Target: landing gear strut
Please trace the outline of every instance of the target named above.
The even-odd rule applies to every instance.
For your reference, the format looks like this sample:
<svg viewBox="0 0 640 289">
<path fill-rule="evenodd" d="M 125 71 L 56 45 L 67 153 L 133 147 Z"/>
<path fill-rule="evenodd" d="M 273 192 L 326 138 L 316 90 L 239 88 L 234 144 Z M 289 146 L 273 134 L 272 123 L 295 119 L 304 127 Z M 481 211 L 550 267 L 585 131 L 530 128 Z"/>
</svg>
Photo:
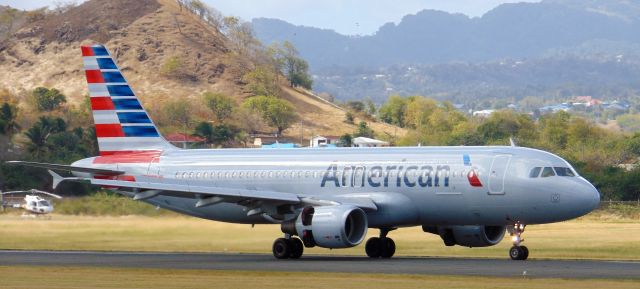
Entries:
<svg viewBox="0 0 640 289">
<path fill-rule="evenodd" d="M 521 246 L 521 243 L 525 240 L 521 238 L 521 236 L 525 229 L 525 225 L 518 222 L 511 227 L 507 228 L 512 238 L 513 243 L 513 247 L 511 247 L 509 251 L 509 255 L 512 260 L 526 260 L 529 255 L 529 249 L 525 246 Z"/>
<path fill-rule="evenodd" d="M 395 243 L 392 239 L 387 237 L 387 233 L 395 229 L 394 227 L 390 229 L 380 229 L 380 237 L 373 237 L 369 239 L 366 243 L 365 248 L 366 254 L 371 258 L 390 258 L 394 255 L 395 251 Z"/>
<path fill-rule="evenodd" d="M 287 238 L 280 238 L 276 239 L 274 243 L 272 248 L 273 254 L 277 259 L 289 259 L 287 258 L 295 259 L 299 259 L 302 255 L 304 250 L 304 246 L 302 242 L 299 238 L 293 237 L 289 237 Z"/>
</svg>

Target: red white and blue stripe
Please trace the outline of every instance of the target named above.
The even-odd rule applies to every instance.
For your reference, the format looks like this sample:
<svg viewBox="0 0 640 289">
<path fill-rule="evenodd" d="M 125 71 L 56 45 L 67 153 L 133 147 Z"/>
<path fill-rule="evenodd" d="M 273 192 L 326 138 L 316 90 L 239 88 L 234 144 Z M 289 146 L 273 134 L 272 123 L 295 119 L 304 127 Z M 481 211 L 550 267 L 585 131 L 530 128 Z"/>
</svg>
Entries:
<svg viewBox="0 0 640 289">
<path fill-rule="evenodd" d="M 124 77 L 119 70 L 106 48 L 101 45 L 81 46 L 84 65 L 89 91 L 97 138 L 101 156 L 109 156 L 118 155 L 118 160 L 126 162 L 128 158 L 133 162 L 141 162 L 160 155 L 163 150 L 175 148 L 162 137 Z"/>
</svg>

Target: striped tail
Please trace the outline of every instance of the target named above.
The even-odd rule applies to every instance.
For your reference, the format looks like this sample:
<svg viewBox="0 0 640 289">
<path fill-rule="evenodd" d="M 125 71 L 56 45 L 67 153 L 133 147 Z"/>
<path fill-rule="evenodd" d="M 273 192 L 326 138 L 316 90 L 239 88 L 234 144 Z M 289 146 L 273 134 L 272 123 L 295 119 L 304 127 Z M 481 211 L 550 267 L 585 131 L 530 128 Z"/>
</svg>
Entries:
<svg viewBox="0 0 640 289">
<path fill-rule="evenodd" d="M 118 159 L 144 159 L 159 156 L 164 150 L 177 149 L 163 138 L 123 76 L 120 72 L 113 59 L 105 47 L 101 45 L 81 46 L 88 86 L 97 139 L 101 156 L 114 156 L 119 155 Z"/>
</svg>

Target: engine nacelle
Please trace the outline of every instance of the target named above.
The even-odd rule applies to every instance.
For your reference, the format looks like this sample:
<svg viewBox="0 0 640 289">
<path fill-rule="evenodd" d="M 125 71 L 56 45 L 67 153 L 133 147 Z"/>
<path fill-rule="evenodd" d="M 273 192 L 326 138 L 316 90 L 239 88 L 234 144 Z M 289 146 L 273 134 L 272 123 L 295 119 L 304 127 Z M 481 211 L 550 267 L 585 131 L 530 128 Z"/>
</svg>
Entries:
<svg viewBox="0 0 640 289">
<path fill-rule="evenodd" d="M 365 238 L 368 227 L 368 222 L 367 217 L 364 211 L 357 207 L 349 205 L 305 207 L 295 221 L 282 223 L 281 229 L 285 233 L 300 236 L 305 246 L 308 247 L 318 246 L 326 248 L 346 248 L 355 246 L 361 243 Z"/>
<path fill-rule="evenodd" d="M 505 234 L 506 228 L 505 226 L 449 226 L 445 227 L 427 226 L 423 226 L 423 231 L 439 235 L 443 240 L 446 246 L 451 246 L 458 245 L 468 247 L 486 247 L 498 244 L 503 238 Z"/>
</svg>

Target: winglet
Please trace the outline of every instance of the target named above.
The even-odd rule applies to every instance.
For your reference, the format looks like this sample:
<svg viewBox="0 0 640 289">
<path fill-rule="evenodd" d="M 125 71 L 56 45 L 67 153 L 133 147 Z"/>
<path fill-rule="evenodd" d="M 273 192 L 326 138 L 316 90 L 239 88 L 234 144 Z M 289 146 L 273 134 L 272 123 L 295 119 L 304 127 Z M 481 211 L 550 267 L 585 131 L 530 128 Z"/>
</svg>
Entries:
<svg viewBox="0 0 640 289">
<path fill-rule="evenodd" d="M 54 191 L 58 185 L 63 181 L 64 181 L 64 177 L 63 177 L 51 170 L 48 170 L 49 174 L 53 177 L 53 186 L 52 184 Z"/>
<path fill-rule="evenodd" d="M 514 140 L 514 139 L 510 137 L 509 139 L 510 143 L 510 146 L 513 147 L 517 147 L 517 145 Z"/>
</svg>

